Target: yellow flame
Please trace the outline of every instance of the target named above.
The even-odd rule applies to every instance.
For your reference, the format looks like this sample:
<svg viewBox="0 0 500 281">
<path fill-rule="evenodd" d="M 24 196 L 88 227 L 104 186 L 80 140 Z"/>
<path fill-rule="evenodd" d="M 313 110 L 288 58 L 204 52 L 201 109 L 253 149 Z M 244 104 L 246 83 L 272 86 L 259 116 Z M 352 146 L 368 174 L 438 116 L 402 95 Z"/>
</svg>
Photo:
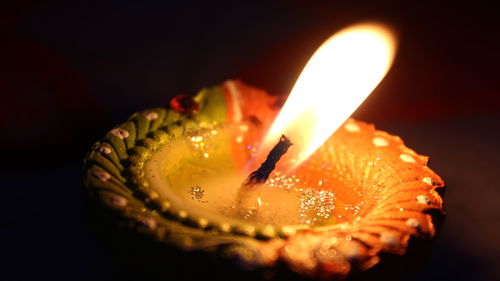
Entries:
<svg viewBox="0 0 500 281">
<path fill-rule="evenodd" d="M 389 70 L 394 58 L 396 45 L 395 38 L 391 31 L 385 27 L 377 24 L 367 23 L 350 26 L 333 35 L 321 45 L 311 58 L 303 70 L 281 111 L 274 122 L 265 138 L 261 148 L 272 147 L 283 133 L 290 138 L 294 144 L 293 148 L 297 156 L 297 165 L 313 153 L 359 106 L 380 82 Z"/>
</svg>

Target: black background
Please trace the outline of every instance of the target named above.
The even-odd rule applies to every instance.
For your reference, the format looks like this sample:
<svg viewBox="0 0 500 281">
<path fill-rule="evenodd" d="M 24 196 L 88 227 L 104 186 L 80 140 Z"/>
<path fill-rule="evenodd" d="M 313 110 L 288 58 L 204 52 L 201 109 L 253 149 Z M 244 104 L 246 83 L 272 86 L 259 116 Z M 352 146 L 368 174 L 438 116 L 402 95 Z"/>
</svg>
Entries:
<svg viewBox="0 0 500 281">
<path fill-rule="evenodd" d="M 500 280 L 500 265 L 499 158 L 500 84 L 499 80 L 500 46 L 499 10 L 486 2 L 365 1 L 274 0 L 241 2 L 233 1 L 18 1 L 0 6 L 0 135 L 1 171 L 0 280 L 113 280 L 118 276 L 110 267 L 111 257 L 89 232 L 84 222 L 81 182 L 81 162 L 87 149 L 108 130 L 135 111 L 166 104 L 173 96 L 183 93 L 193 94 L 202 87 L 218 84 L 229 78 L 237 78 L 278 95 L 286 94 L 313 50 L 330 34 L 342 27 L 359 21 L 378 20 L 392 26 L 398 34 L 400 45 L 395 63 L 387 77 L 355 114 L 358 119 L 374 123 L 380 128 L 403 137 L 408 146 L 431 157 L 430 165 L 447 182 L 446 205 L 448 217 L 431 259 L 425 268 L 407 276 L 404 280 Z"/>
</svg>

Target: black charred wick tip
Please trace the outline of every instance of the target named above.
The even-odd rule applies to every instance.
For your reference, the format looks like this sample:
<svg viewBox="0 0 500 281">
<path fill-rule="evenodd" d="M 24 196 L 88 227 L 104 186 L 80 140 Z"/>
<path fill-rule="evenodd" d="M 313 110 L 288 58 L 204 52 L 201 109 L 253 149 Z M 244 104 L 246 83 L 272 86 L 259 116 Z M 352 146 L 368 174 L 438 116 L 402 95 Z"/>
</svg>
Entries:
<svg viewBox="0 0 500 281">
<path fill-rule="evenodd" d="M 271 172 L 275 169 L 276 164 L 280 159 L 287 151 L 289 147 L 293 145 L 291 141 L 284 135 L 282 135 L 279 140 L 279 141 L 273 148 L 268 155 L 266 159 L 256 171 L 252 172 L 249 176 L 245 181 L 244 185 L 251 185 L 264 183 L 269 177 Z"/>
</svg>

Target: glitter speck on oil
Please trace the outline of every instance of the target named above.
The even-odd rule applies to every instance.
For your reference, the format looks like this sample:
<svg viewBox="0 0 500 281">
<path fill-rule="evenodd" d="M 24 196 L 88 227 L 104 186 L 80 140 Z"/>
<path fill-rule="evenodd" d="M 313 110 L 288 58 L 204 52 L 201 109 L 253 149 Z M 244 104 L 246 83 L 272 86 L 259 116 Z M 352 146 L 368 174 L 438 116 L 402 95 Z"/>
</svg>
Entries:
<svg viewBox="0 0 500 281">
<path fill-rule="evenodd" d="M 191 186 L 188 191 L 191 196 L 191 199 L 196 200 L 203 203 L 205 203 L 208 201 L 204 201 L 200 200 L 204 197 L 205 190 L 204 192 L 204 189 L 199 186 Z"/>
<path fill-rule="evenodd" d="M 353 175 L 353 171 L 343 165 L 338 165 L 333 162 L 325 162 L 323 158 L 311 158 L 306 165 L 308 168 L 304 171 L 299 170 L 299 173 L 285 174 L 278 171 L 273 172 L 267 183 L 271 188 L 282 188 L 291 192 L 299 192 L 297 209 L 299 213 L 300 223 L 312 225 L 316 225 L 335 224 L 356 219 L 361 220 L 360 212 L 365 204 L 364 200 L 366 193 L 361 190 L 357 189 L 358 182 L 354 182 Z M 367 165 L 377 166 L 379 164 L 375 161 Z M 329 148 L 324 151 L 329 151 L 326 155 L 333 152 Z M 291 163 L 293 159 L 285 159 Z"/>
<path fill-rule="evenodd" d="M 301 223 L 308 224 L 313 224 L 318 223 L 329 218 L 335 208 L 335 193 L 328 191 L 324 190 L 320 190 L 308 188 L 304 192 L 299 198 L 299 211 L 301 219 Z"/>
<path fill-rule="evenodd" d="M 300 219 L 300 223 L 312 225 L 320 223 L 326 220 L 332 216 L 336 207 L 335 204 L 336 197 L 334 192 L 324 189 L 320 189 L 326 181 L 326 179 L 319 180 L 316 184 L 316 188 L 311 188 L 308 182 L 302 180 L 293 174 L 289 176 L 278 171 L 274 171 L 267 182 L 268 186 L 274 188 L 280 188 L 290 192 L 292 191 L 301 193 L 298 197 L 298 212 Z"/>
</svg>

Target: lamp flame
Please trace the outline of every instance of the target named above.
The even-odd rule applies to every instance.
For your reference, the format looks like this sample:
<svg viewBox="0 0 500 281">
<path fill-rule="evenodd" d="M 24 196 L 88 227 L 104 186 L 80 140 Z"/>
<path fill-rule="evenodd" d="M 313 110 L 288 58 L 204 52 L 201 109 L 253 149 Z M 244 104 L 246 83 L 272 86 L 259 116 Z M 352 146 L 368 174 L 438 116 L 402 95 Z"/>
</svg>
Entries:
<svg viewBox="0 0 500 281">
<path fill-rule="evenodd" d="M 395 56 L 396 41 L 392 32 L 387 28 L 379 24 L 367 23 L 350 26 L 333 35 L 322 44 L 309 60 L 298 79 L 285 104 L 264 139 L 261 149 L 265 149 L 271 146 L 283 134 L 289 137 L 294 144 L 293 153 L 297 155 L 296 166 L 306 159 L 333 134 L 336 129 L 352 114 L 380 82 L 389 70 Z"/>
</svg>

